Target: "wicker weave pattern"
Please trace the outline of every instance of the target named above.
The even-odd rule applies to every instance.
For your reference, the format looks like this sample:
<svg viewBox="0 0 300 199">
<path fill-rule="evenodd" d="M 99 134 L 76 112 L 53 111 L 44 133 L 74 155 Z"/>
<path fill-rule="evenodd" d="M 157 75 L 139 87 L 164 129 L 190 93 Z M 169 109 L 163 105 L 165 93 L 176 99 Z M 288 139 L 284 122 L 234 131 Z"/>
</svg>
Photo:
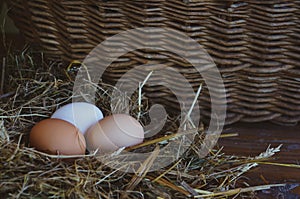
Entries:
<svg viewBox="0 0 300 199">
<path fill-rule="evenodd" d="M 296 0 L 271 0 L 267 1 L 253 0 L 238 1 L 234 0 L 219 1 L 215 0 L 151 0 L 147 1 L 139 0 L 132 1 L 128 0 L 123 1 L 117 0 L 104 1 L 82 0 L 34 0 L 28 1 L 24 0 L 14 1 L 7 0 L 12 7 L 11 14 L 18 26 L 30 42 L 39 43 L 45 52 L 52 57 L 67 60 L 77 59 L 82 60 L 91 49 L 106 38 L 125 30 L 138 27 L 167 27 L 182 31 L 203 45 L 214 60 L 223 75 L 228 101 L 227 123 L 233 123 L 237 121 L 256 122 L 270 120 L 276 122 L 288 124 L 295 124 L 300 121 L 300 2 Z M 147 50 L 139 50 L 123 56 L 113 63 L 104 77 L 107 81 L 116 82 L 126 71 L 135 66 L 147 63 L 162 63 L 180 70 L 196 90 L 202 79 L 192 68 L 190 64 L 169 52 L 154 52 Z M 148 96 L 166 104 L 174 109 L 179 108 L 176 100 L 170 91 L 163 87 L 158 86 L 154 88 L 146 87 Z M 204 119 L 210 117 L 210 103 L 208 89 L 204 87 L 200 102 Z M 158 44 L 160 38 L 153 38 L 154 44 Z M 134 40 L 139 41 L 140 35 L 135 36 Z"/>
</svg>

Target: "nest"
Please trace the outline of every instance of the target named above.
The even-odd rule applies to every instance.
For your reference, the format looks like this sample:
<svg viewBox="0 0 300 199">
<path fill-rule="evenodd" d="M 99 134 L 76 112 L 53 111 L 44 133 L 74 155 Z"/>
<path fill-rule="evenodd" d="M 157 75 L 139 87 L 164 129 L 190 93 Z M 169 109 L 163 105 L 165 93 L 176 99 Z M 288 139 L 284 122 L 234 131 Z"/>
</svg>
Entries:
<svg viewBox="0 0 300 199">
<path fill-rule="evenodd" d="M 42 54 L 30 52 L 27 48 L 19 55 L 9 55 L 3 59 L 2 70 L 6 74 L 2 79 L 2 89 L 0 97 L 0 193 L 2 198 L 188 198 L 221 198 L 235 196 L 253 197 L 255 191 L 283 185 L 269 185 L 250 187 L 241 176 L 255 166 L 274 155 L 281 147 L 270 149 L 256 157 L 238 157 L 224 154 L 220 148 L 216 147 L 205 158 L 199 157 L 199 147 L 202 143 L 204 130 L 202 126 L 198 129 L 194 129 L 197 133 L 193 143 L 183 156 L 166 167 L 155 171 L 149 171 L 150 167 L 158 157 L 156 152 L 172 139 L 178 139 L 173 135 L 178 129 L 178 118 L 169 117 L 167 121 L 168 125 L 155 137 L 146 139 L 144 143 L 138 146 L 132 147 L 127 150 L 151 151 L 149 158 L 140 164 L 135 173 L 124 172 L 120 169 L 115 169 L 102 162 L 112 157 L 89 154 L 75 158 L 71 161 L 64 161 L 66 157 L 45 154 L 29 147 L 28 139 L 30 130 L 35 123 L 50 116 L 56 109 L 65 104 L 72 102 L 72 90 L 74 82 L 74 70 L 70 67 L 64 66 L 54 61 L 45 61 Z M 109 104 L 114 87 L 100 82 L 97 86 L 97 96 L 96 105 L 107 115 L 111 114 L 112 108 L 116 108 L 121 112 L 127 107 L 122 106 L 122 99 L 117 107 L 113 107 Z M 145 125 L 148 121 L 148 101 L 139 93 L 130 97 L 130 114 L 135 117 L 139 117 L 140 122 Z M 112 164 L 122 164 L 112 160 Z M 142 109 L 139 104 L 142 100 Z"/>
</svg>

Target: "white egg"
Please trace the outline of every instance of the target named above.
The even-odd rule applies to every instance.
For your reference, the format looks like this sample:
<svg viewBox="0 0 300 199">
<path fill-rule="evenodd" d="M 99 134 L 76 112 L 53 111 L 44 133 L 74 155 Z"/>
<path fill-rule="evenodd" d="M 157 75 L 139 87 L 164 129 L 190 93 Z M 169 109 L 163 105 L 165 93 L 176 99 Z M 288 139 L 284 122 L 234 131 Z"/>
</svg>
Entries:
<svg viewBox="0 0 300 199">
<path fill-rule="evenodd" d="M 96 106 L 92 104 L 84 102 L 75 102 L 66 105 L 62 107 L 55 111 L 51 117 L 51 118 L 55 118 L 67 121 L 75 126 L 84 134 L 86 134 L 85 133 L 89 127 L 93 125 L 103 118 L 103 114 L 100 109 Z"/>
</svg>

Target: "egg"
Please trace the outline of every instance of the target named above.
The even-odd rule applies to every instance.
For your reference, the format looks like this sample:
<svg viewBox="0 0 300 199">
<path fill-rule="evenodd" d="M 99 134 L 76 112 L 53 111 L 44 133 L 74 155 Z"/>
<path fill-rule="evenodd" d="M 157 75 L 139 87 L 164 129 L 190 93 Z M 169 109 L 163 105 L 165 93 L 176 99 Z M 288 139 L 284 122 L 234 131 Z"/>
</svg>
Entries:
<svg viewBox="0 0 300 199">
<path fill-rule="evenodd" d="M 90 152 L 98 149 L 98 153 L 107 153 L 112 152 L 122 147 L 126 147 L 135 145 L 143 142 L 144 136 L 144 132 L 143 128 L 139 122 L 134 118 L 128 115 L 124 114 L 113 114 L 115 115 L 108 116 L 101 120 L 97 123 L 89 128 L 86 133 L 85 136 L 87 144 L 87 148 Z"/>
<path fill-rule="evenodd" d="M 38 150 L 49 154 L 60 155 L 84 155 L 86 150 L 86 142 L 84 137 L 80 130 L 70 123 L 66 121 L 58 119 L 50 118 L 41 121 L 32 128 L 30 132 L 30 146 Z"/>
<path fill-rule="evenodd" d="M 55 118 L 64 120 L 69 122 L 76 126 L 80 131 L 84 134 L 88 128 L 96 123 L 103 118 L 103 115 L 100 109 L 96 106 L 92 104 L 84 102 L 75 102 L 66 105 L 62 107 L 55 111 L 51 117 L 51 118 Z"/>
</svg>

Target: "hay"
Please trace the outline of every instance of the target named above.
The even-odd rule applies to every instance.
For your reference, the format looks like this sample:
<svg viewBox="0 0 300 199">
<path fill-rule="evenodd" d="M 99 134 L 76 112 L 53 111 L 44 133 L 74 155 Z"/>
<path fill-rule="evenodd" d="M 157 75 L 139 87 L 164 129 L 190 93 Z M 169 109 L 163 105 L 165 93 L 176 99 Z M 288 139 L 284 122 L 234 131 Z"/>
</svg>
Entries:
<svg viewBox="0 0 300 199">
<path fill-rule="evenodd" d="M 73 78 L 76 72 L 76 67 L 65 67 L 58 63 L 45 61 L 42 54 L 30 54 L 28 49 L 19 55 L 8 55 L 4 63 L 6 74 L 1 81 L 5 83 L 0 98 L 0 193 L 2 198 L 185 198 L 189 197 L 202 198 L 222 198 L 232 196 L 252 197 L 255 191 L 283 185 L 273 185 L 250 187 L 240 179 L 242 175 L 258 165 L 257 162 L 263 162 L 279 151 L 280 147 L 275 149 L 270 148 L 264 153 L 254 158 L 229 156 L 223 153 L 221 149 L 214 149 L 204 158 L 199 158 L 198 152 L 203 133 L 203 128 L 197 129 L 198 133 L 193 144 L 183 157 L 166 168 L 153 172 L 149 172 L 149 168 L 157 158 L 159 149 L 168 140 L 176 138 L 175 133 L 177 129 L 177 118 L 168 118 L 168 128 L 163 129 L 166 135 L 162 133 L 155 138 L 149 138 L 142 144 L 124 150 L 130 150 L 153 151 L 152 155 L 143 162 L 135 174 L 122 172 L 102 164 L 103 157 L 92 154 L 77 157 L 74 161 L 62 161 L 67 157 L 44 154 L 29 147 L 28 138 L 29 131 L 35 123 L 50 116 L 57 108 L 72 101 Z M 121 111 L 129 107 L 122 106 L 122 100 L 120 96 L 118 107 L 111 107 L 109 101 L 114 87 L 100 82 L 99 85 L 93 85 L 98 88 L 96 105 L 100 107 L 105 115 L 109 115 L 112 108 L 117 108 Z M 147 115 L 148 103 L 146 99 L 141 99 L 141 90 L 130 99 L 130 113 L 143 123 L 147 123 Z M 238 181 L 241 187 L 236 187 Z"/>
</svg>

